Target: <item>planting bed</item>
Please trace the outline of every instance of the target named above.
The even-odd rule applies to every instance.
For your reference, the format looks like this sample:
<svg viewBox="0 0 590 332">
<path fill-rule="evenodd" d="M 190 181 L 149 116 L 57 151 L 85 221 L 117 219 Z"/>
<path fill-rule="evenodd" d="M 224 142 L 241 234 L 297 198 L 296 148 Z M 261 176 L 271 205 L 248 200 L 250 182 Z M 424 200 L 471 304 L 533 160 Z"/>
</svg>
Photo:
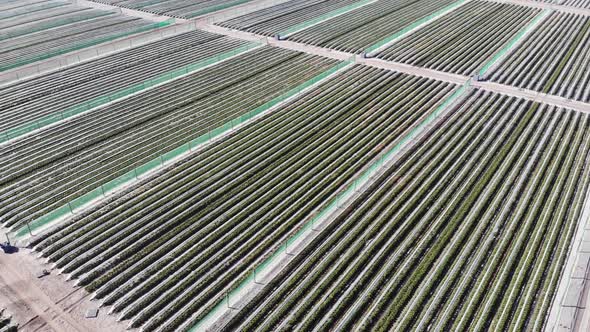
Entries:
<svg viewBox="0 0 590 332">
<path fill-rule="evenodd" d="M 252 0 L 91 0 L 91 1 L 127 8 L 143 11 L 151 13 L 187 19 L 231 7 L 251 1 Z"/>
<path fill-rule="evenodd" d="M 161 25 L 146 20 L 122 15 L 107 11 L 96 10 L 69 4 L 66 2 L 49 0 L 44 2 L 30 4 L 3 10 L 0 14 L 0 72 L 45 59 L 125 36 L 155 28 Z"/>
<path fill-rule="evenodd" d="M 378 58 L 449 72 L 466 75 L 473 75 L 505 44 L 534 18 L 541 11 L 528 7 L 485 1 L 472 1 L 457 9 L 405 37 L 377 54 Z"/>
<path fill-rule="evenodd" d="M 580 216 L 588 184 L 588 169 L 590 122 L 586 114 L 478 91 L 474 91 L 438 128 L 431 131 L 428 138 L 390 167 L 382 178 L 327 228 L 249 304 L 237 315 L 227 328 L 246 330 L 308 329 L 315 328 L 346 331 L 374 329 L 383 331 L 416 329 L 465 330 L 539 330 L 543 325 L 575 227 Z"/>
<path fill-rule="evenodd" d="M 570 6 L 584 8 L 590 8 L 590 0 L 564 0 L 566 1 L 561 1 L 561 3 L 559 4 Z"/>
<path fill-rule="evenodd" d="M 488 76 L 493 81 L 551 94 L 555 94 L 566 98 L 590 102 L 590 17 L 586 16 L 563 13 L 553 13 L 508 57 Z"/>
<path fill-rule="evenodd" d="M 379 181 L 348 207 L 299 254 L 226 326 L 226 330 L 352 330 L 401 331 L 413 330 L 464 331 L 542 330 L 575 228 L 580 217 L 589 182 L 590 120 L 587 114 L 475 90 L 468 98 L 451 112 L 450 116 L 389 168 Z"/>
<path fill-rule="evenodd" d="M 450 0 L 432 1 L 424 0 L 380 0 L 326 21 L 294 34 L 287 39 L 348 52 L 360 53 L 369 46 L 401 30 L 408 25 L 450 5 L 457 0 Z"/>
<path fill-rule="evenodd" d="M 192 326 L 223 299 L 225 293 L 249 275 L 264 258 L 280 248 L 287 237 L 294 233 L 348 183 L 354 180 L 361 170 L 371 164 L 387 146 L 394 144 L 435 109 L 455 87 L 450 84 L 357 65 L 326 81 L 300 98 L 291 101 L 221 141 L 208 146 L 184 160 L 173 169 L 144 183 L 122 197 L 73 218 L 34 240 L 33 245 L 65 272 L 76 278 L 123 319 L 130 319 L 130 326 L 149 331 L 156 329 L 164 331 L 183 330 Z"/>
<path fill-rule="evenodd" d="M 13 17 L 15 18 L 38 14 L 40 12 L 54 8 L 65 6 L 69 5 L 70 3 L 66 1 L 48 0 L 40 0 L 28 1 L 22 0 L 24 1 L 3 1 L 0 5 L 0 10 L 2 10 L 0 17 L 2 19 L 9 19 Z"/>
<path fill-rule="evenodd" d="M 268 36 L 273 36 L 291 27 L 316 18 L 340 8 L 353 4 L 360 0 L 293 0 L 288 2 L 280 4 L 253 12 L 221 23 L 219 25 L 230 28 L 251 32 Z"/>
<path fill-rule="evenodd" d="M 77 22 L 114 14 L 113 12 L 104 11 L 73 5 L 66 2 L 54 2 L 50 1 L 43 4 L 43 6 L 25 6 L 13 9 L 2 9 L 2 18 L 0 18 L 0 40 L 3 40 L 41 31 Z M 18 12 L 28 8 L 30 11 L 20 15 Z"/>
<path fill-rule="evenodd" d="M 30 124 L 42 118 L 59 118 L 61 112 L 69 112 L 72 108 L 102 96 L 114 96 L 114 93 L 142 83 L 146 81 L 204 59 L 207 59 L 247 44 L 247 42 L 202 31 L 189 32 L 78 65 L 59 71 L 0 88 L 0 141 L 3 133 L 12 128 Z M 140 85 L 137 90 L 142 90 Z"/>
<path fill-rule="evenodd" d="M 34 135 L 26 136 L 0 148 L 0 220 L 7 226 L 13 228 L 22 225 L 27 220 L 33 220 L 114 179 L 212 130 L 284 93 L 334 65 L 337 61 L 292 51 L 268 47 L 263 47 L 131 97 L 94 110 L 72 119 L 41 130 Z"/>
</svg>

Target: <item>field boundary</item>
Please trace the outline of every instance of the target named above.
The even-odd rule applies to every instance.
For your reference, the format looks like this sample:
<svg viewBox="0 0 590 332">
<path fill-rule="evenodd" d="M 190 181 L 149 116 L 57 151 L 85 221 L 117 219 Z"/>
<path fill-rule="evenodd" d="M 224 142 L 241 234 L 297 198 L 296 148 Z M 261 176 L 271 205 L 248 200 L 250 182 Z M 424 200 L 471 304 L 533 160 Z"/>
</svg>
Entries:
<svg viewBox="0 0 590 332">
<path fill-rule="evenodd" d="M 575 232 L 570 245 L 565 263 L 557 285 L 547 317 L 545 328 L 547 331 L 562 330 L 560 329 L 586 331 L 590 310 L 587 306 L 590 293 L 589 285 L 590 275 L 590 186 L 587 186 L 582 213 L 575 227 Z M 590 164 L 590 158 L 586 158 L 586 165 Z"/>
<path fill-rule="evenodd" d="M 429 78 L 440 80 L 457 84 L 462 84 L 471 78 L 470 77 L 422 67 L 415 66 L 393 61 L 388 61 L 376 58 L 367 58 L 348 52 L 337 51 L 327 48 L 309 45 L 288 40 L 280 41 L 276 39 L 260 35 L 213 25 L 204 24 L 199 26 L 200 29 L 210 32 L 224 35 L 241 39 L 264 42 L 271 46 L 287 49 L 330 58 L 340 60 L 356 57 L 357 63 L 373 67 L 392 70 L 402 73 Z M 474 87 L 477 87 L 487 91 L 504 94 L 575 110 L 583 112 L 590 112 L 590 103 L 567 99 L 557 95 L 545 94 L 508 85 L 486 81 L 472 82 Z"/>
<path fill-rule="evenodd" d="M 488 91 L 501 94 L 508 95 L 532 101 L 570 109 L 585 113 L 590 113 L 590 103 L 569 99 L 556 95 L 548 94 L 532 90 L 520 88 L 513 86 L 487 81 L 484 82 L 480 81 L 474 81 L 472 86 Z"/>
<path fill-rule="evenodd" d="M 408 149 L 434 125 L 469 94 L 465 93 L 470 90 L 470 81 L 461 86 L 457 86 L 435 110 L 424 118 L 418 125 L 411 129 L 400 139 L 392 144 L 369 165 L 358 173 L 359 174 L 355 179 L 344 185 L 344 189 L 326 203 L 325 207 L 321 208 L 308 220 L 304 222 L 302 227 L 273 253 L 263 261 L 243 280 L 234 288 L 226 294 L 225 300 L 221 301 L 209 311 L 205 317 L 195 325 L 190 328 L 191 332 L 214 329 L 219 328 L 228 317 L 232 315 L 232 309 L 238 310 L 244 305 L 261 289 L 264 284 L 263 280 L 268 279 L 281 270 L 287 263 L 293 259 L 297 252 L 303 250 L 306 244 L 313 240 L 321 230 L 325 228 L 344 207 L 348 205 L 362 192 L 379 179 L 379 174 L 384 172 L 402 153 Z M 231 305 L 231 298 L 238 298 L 236 307 Z"/>
<path fill-rule="evenodd" d="M 285 92 L 277 97 L 250 111 L 229 121 L 190 141 L 118 177 L 79 197 L 35 220 L 22 226 L 13 233 L 12 237 L 19 241 L 24 241 L 35 235 L 32 231 L 39 232 L 58 224 L 67 218 L 93 205 L 98 201 L 138 180 L 142 177 L 146 177 L 184 158 L 194 151 L 208 143 L 224 137 L 228 133 L 250 123 L 252 119 L 262 116 L 284 102 L 307 91 L 320 82 L 353 63 L 351 60 L 337 64 L 312 78 Z"/>
</svg>

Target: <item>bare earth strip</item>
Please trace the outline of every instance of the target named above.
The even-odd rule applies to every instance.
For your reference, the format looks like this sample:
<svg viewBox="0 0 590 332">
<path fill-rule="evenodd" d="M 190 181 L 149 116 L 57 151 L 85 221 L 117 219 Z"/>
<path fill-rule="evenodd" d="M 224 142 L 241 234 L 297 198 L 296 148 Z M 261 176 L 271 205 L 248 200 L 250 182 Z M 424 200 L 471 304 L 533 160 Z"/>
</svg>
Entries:
<svg viewBox="0 0 590 332">
<path fill-rule="evenodd" d="M 394 70 L 402 73 L 435 79 L 456 84 L 462 84 L 468 81 L 469 77 L 460 75 L 391 61 L 387 61 L 373 58 L 363 58 L 354 54 L 290 41 L 281 41 L 252 33 L 235 30 L 200 22 L 197 26 L 197 28 L 211 32 L 242 39 L 253 41 L 259 41 L 274 46 L 340 60 L 353 59 L 358 63 L 378 68 Z M 546 94 L 497 83 L 487 82 L 473 82 L 473 86 L 489 91 L 545 103 L 561 107 L 568 108 L 587 113 L 590 113 L 590 104 L 578 101 L 571 100 L 558 96 Z"/>
<path fill-rule="evenodd" d="M 106 311 L 99 313 L 99 317 L 94 319 L 86 319 L 84 315 L 87 309 L 98 308 L 98 303 L 89 301 L 89 294 L 79 287 L 75 287 L 73 282 L 65 283 L 65 276 L 57 275 L 56 271 L 51 271 L 51 274 L 40 279 L 36 276 L 44 269 L 49 269 L 49 265 L 43 265 L 41 260 L 35 258 L 29 249 L 20 248 L 19 253 L 9 254 L 0 253 L 0 307 L 6 308 L 9 313 L 13 315 L 14 321 L 19 324 L 19 331 L 51 331 L 64 332 L 123 331 L 125 326 L 116 322 L 115 317 L 106 315 Z"/>
</svg>

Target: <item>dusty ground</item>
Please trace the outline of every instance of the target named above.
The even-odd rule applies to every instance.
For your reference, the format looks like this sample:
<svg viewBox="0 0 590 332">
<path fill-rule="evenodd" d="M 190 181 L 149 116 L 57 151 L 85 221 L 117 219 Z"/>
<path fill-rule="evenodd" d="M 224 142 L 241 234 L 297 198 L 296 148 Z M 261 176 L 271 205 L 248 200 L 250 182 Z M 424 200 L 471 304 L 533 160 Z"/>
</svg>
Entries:
<svg viewBox="0 0 590 332">
<path fill-rule="evenodd" d="M 44 260 L 37 258 L 37 254 L 26 248 L 19 248 L 19 253 L 7 254 L 0 250 L 0 307 L 5 307 L 13 316 L 13 321 L 19 324 L 19 331 L 56 331 L 60 332 L 79 331 L 83 332 L 102 331 L 116 332 L 125 330 L 127 324 L 116 322 L 116 317 L 107 315 L 107 309 L 102 308 L 97 318 L 88 319 L 84 317 L 87 309 L 98 308 L 98 302 L 89 300 L 90 296 L 84 289 L 74 286 L 74 281 L 66 282 L 65 275 L 57 275 L 57 270 L 51 270 L 49 265 L 44 263 Z M 49 270 L 51 274 L 40 279 L 36 277 L 44 269 Z"/>
</svg>

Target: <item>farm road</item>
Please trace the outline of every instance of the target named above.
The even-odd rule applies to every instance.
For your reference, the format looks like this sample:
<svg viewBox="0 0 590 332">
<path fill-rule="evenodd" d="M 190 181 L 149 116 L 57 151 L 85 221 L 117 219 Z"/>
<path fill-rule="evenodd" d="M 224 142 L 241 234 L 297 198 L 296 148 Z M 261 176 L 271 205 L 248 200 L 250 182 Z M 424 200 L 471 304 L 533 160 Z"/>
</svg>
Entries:
<svg viewBox="0 0 590 332">
<path fill-rule="evenodd" d="M 331 49 L 289 41 L 280 41 L 274 38 L 270 38 L 252 33 L 240 31 L 214 25 L 202 21 L 197 23 L 197 28 L 219 34 L 251 41 L 257 41 L 278 47 L 341 60 L 345 60 L 354 59 L 356 63 L 379 68 L 394 70 L 399 72 L 438 80 L 456 84 L 463 84 L 470 80 L 470 77 L 411 65 L 397 62 L 383 60 L 375 58 L 363 58 L 356 54 L 332 50 Z M 590 104 L 578 101 L 571 100 L 558 96 L 545 94 L 534 91 L 497 83 L 487 82 L 472 82 L 472 86 L 489 91 L 536 101 L 545 103 L 561 107 L 572 109 L 586 113 L 590 113 Z"/>
</svg>

